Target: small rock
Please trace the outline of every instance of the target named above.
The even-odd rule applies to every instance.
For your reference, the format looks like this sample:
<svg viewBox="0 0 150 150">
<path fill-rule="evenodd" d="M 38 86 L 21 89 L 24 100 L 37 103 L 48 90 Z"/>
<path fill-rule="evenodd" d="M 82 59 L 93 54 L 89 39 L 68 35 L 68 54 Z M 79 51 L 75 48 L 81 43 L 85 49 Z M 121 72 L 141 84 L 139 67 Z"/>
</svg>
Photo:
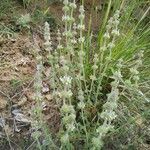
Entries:
<svg viewBox="0 0 150 150">
<path fill-rule="evenodd" d="M 13 111 L 11 112 L 14 116 L 18 114 L 19 113 L 21 113 L 21 110 L 19 109 L 13 109 L 15 110 L 11 110 Z"/>
<path fill-rule="evenodd" d="M 20 113 L 19 113 L 17 114 L 16 114 L 14 118 L 15 118 L 15 120 L 20 122 L 27 123 L 31 123 L 31 121 L 26 118 L 25 115 L 24 115 Z"/>
<path fill-rule="evenodd" d="M 22 114 L 20 109 L 16 109 L 12 111 L 13 116 L 14 114 L 14 119 L 17 121 L 24 123 L 30 123 L 32 122 L 28 119 L 27 118 L 24 114 Z"/>
</svg>

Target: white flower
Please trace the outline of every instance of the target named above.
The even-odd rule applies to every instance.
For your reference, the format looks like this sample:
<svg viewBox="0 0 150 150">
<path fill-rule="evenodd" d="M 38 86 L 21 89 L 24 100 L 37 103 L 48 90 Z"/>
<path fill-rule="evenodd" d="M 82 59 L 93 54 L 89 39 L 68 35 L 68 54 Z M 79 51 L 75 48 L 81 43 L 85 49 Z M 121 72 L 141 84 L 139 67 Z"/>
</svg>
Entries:
<svg viewBox="0 0 150 150">
<path fill-rule="evenodd" d="M 85 25 L 81 24 L 79 24 L 77 28 L 80 30 L 85 30 Z"/>
<path fill-rule="evenodd" d="M 46 51 L 52 51 L 52 46 L 51 48 L 52 42 L 48 41 L 47 40 L 44 44 L 44 47 Z"/>
<path fill-rule="evenodd" d="M 72 77 L 68 76 L 63 76 L 65 77 L 61 77 L 60 79 L 63 84 L 70 85 L 72 80 Z"/>
<path fill-rule="evenodd" d="M 95 75 L 91 75 L 90 78 L 90 79 L 94 81 L 95 79 L 96 81 L 96 79 Z"/>
<path fill-rule="evenodd" d="M 123 60 L 124 59 L 119 59 L 117 65 L 116 65 L 119 69 L 122 68 L 123 64 L 122 66 Z"/>
<path fill-rule="evenodd" d="M 79 109 L 84 109 L 85 107 L 85 103 L 82 101 L 83 102 L 79 102 L 78 105 Z M 82 100 L 83 98 L 84 98 L 83 96 Z M 79 99 L 81 99 L 80 97 Z"/>
<path fill-rule="evenodd" d="M 92 140 L 93 148 L 94 150 L 98 148 L 98 149 L 102 149 L 100 148 L 104 145 L 103 144 L 102 140 L 98 137 L 94 137 Z"/>
<path fill-rule="evenodd" d="M 138 66 L 141 66 L 142 64 L 142 60 L 138 59 L 136 63 L 137 63 Z"/>
<path fill-rule="evenodd" d="M 117 104 L 114 100 L 114 102 L 112 101 L 109 102 L 108 100 L 103 106 L 104 109 L 108 109 L 108 110 L 112 109 L 116 109 L 118 105 Z M 110 100 L 110 99 L 109 98 L 109 100 Z"/>
<path fill-rule="evenodd" d="M 64 56 L 60 56 L 60 64 L 62 65 L 66 65 L 67 63 L 67 61 Z"/>
<path fill-rule="evenodd" d="M 72 44 L 76 44 L 77 42 L 77 40 L 76 39 L 72 39 L 71 42 Z"/>
<path fill-rule="evenodd" d="M 139 76 L 137 76 L 137 75 L 133 77 L 133 80 L 138 81 L 140 79 Z"/>
<path fill-rule="evenodd" d="M 105 59 L 108 61 L 111 61 L 112 60 L 111 56 L 107 56 Z"/>
<path fill-rule="evenodd" d="M 69 22 L 70 20 L 70 16 L 66 15 L 63 15 L 62 17 L 62 21 L 65 21 Z"/>
<path fill-rule="evenodd" d="M 48 22 L 45 22 L 44 34 L 44 38 L 47 43 L 50 39 L 50 30 Z"/>
<path fill-rule="evenodd" d="M 107 97 L 108 101 L 114 101 L 114 102 L 118 100 L 119 98 L 118 94 L 119 96 L 119 90 L 117 89 L 114 90 L 110 92 L 112 93 L 107 94 Z M 106 103 L 107 103 L 107 102 L 106 101 Z"/>
<path fill-rule="evenodd" d="M 68 3 L 68 0 L 64 0 L 63 3 L 64 5 L 68 5 L 69 1 Z"/>
<path fill-rule="evenodd" d="M 70 115 L 65 115 L 63 119 L 63 124 L 67 124 L 65 125 L 70 124 L 74 123 L 76 116 L 75 114 L 68 114 Z"/>
<path fill-rule="evenodd" d="M 61 112 L 64 114 L 68 114 L 71 113 L 69 114 L 73 113 L 74 115 L 75 111 L 72 105 L 70 105 L 64 104 L 61 109 Z"/>
<path fill-rule="evenodd" d="M 84 20 L 85 16 L 84 14 L 80 14 L 79 17 L 80 20 Z"/>
<path fill-rule="evenodd" d="M 79 43 L 84 43 L 85 39 L 85 37 L 81 37 L 78 39 Z"/>
<path fill-rule="evenodd" d="M 134 75 L 136 75 L 140 73 L 137 71 L 138 70 L 134 68 L 130 68 L 130 72 Z"/>
<path fill-rule="evenodd" d="M 59 42 L 62 38 L 61 37 L 57 37 L 57 39 Z"/>
<path fill-rule="evenodd" d="M 78 74 L 77 77 L 78 80 L 84 80 L 84 76 Z"/>
<path fill-rule="evenodd" d="M 95 63 L 98 62 L 98 55 L 97 52 L 94 56 L 94 59 L 93 59 Z"/>
<path fill-rule="evenodd" d="M 63 49 L 63 46 L 59 44 L 57 47 L 57 49 Z"/>
<path fill-rule="evenodd" d="M 143 52 L 144 54 L 144 51 L 142 49 L 138 54 L 138 55 L 140 58 L 144 56 Z"/>
<path fill-rule="evenodd" d="M 98 66 L 96 65 L 94 65 L 92 66 L 93 70 L 97 70 L 98 68 Z"/>
<path fill-rule="evenodd" d="M 104 46 L 100 48 L 100 50 L 105 51 L 108 49 L 106 48 L 108 47 Z"/>
<path fill-rule="evenodd" d="M 112 34 L 116 35 L 114 36 L 119 36 L 120 35 L 119 30 L 115 29 L 113 31 L 112 29 Z"/>
<path fill-rule="evenodd" d="M 78 92 L 80 93 L 78 93 L 78 99 L 82 102 L 79 104 L 83 103 L 82 104 L 84 103 L 83 100 L 84 102 L 84 97 L 83 93 Z M 84 105 L 85 105 L 86 104 L 84 104 Z"/>
<path fill-rule="evenodd" d="M 111 78 L 119 80 L 122 78 L 122 75 L 120 71 L 116 71 L 113 75 L 113 77 Z"/>
<path fill-rule="evenodd" d="M 120 11 L 118 10 L 117 10 L 114 15 L 114 18 L 117 19 L 119 18 Z"/>
<path fill-rule="evenodd" d="M 67 132 L 66 134 L 61 136 L 61 139 L 60 139 L 62 143 L 68 143 L 69 140 L 69 136 Z"/>
<path fill-rule="evenodd" d="M 108 23 L 108 25 L 106 25 L 106 29 L 109 30 L 111 29 L 111 27 Z"/>
<path fill-rule="evenodd" d="M 102 124 L 104 125 L 98 127 L 96 131 L 98 132 L 96 133 L 102 133 L 104 135 L 111 129 L 114 127 L 110 125 L 106 125 Z"/>
<path fill-rule="evenodd" d="M 72 3 L 71 2 L 69 6 L 74 9 L 76 9 L 77 5 L 76 6 L 75 2 Z"/>
<path fill-rule="evenodd" d="M 63 71 L 66 72 L 70 71 L 69 70 L 69 67 L 66 65 L 63 66 Z"/>
<path fill-rule="evenodd" d="M 103 118 L 105 120 L 109 120 L 110 121 L 114 120 L 117 116 L 115 112 L 114 111 L 110 111 L 106 110 L 101 113 L 101 118 Z"/>
<path fill-rule="evenodd" d="M 73 124 L 69 124 L 67 125 L 67 129 L 70 133 L 71 132 L 75 129 L 75 125 L 72 123 Z"/>
<path fill-rule="evenodd" d="M 120 22 L 118 21 L 120 20 L 116 20 L 112 23 L 116 26 L 118 26 Z"/>
<path fill-rule="evenodd" d="M 109 48 L 111 49 L 115 47 L 115 44 L 112 42 L 111 41 L 108 45 L 108 49 Z"/>
<path fill-rule="evenodd" d="M 77 28 L 77 27 L 76 23 L 73 23 L 73 29 L 76 30 Z"/>
<path fill-rule="evenodd" d="M 69 31 L 65 31 L 64 33 L 63 31 L 63 36 L 70 37 L 70 39 L 73 35 L 72 36 L 72 32 Z"/>
<path fill-rule="evenodd" d="M 66 4 L 63 8 L 63 11 L 67 12 L 68 10 L 69 12 L 69 8 Z"/>
<path fill-rule="evenodd" d="M 83 14 L 85 10 L 84 11 L 84 6 L 82 4 L 79 9 L 79 11 L 82 15 Z"/>
<path fill-rule="evenodd" d="M 109 39 L 110 37 L 109 33 L 107 31 L 104 35 L 104 38 Z"/>
<path fill-rule="evenodd" d="M 111 28 L 113 21 L 113 17 L 111 17 L 108 21 L 108 24 Z"/>
</svg>

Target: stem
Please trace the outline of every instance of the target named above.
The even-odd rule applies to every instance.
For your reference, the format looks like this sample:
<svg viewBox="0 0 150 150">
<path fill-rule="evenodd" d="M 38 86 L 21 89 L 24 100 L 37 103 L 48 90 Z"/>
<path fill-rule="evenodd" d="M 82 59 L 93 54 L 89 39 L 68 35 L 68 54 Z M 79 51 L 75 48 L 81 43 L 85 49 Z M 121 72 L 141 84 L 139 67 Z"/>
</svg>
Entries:
<svg viewBox="0 0 150 150">
<path fill-rule="evenodd" d="M 86 126 L 85 120 L 84 113 L 83 109 L 81 109 L 81 116 L 83 121 L 84 129 L 86 135 L 86 139 L 87 145 L 89 140 L 88 136 L 88 132 Z"/>
</svg>

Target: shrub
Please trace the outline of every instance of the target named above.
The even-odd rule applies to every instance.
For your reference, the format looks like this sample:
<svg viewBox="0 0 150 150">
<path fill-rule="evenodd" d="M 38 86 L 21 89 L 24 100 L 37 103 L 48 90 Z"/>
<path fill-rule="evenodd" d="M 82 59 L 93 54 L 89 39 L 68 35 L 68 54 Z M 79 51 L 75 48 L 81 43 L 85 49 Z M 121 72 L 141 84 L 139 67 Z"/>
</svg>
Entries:
<svg viewBox="0 0 150 150">
<path fill-rule="evenodd" d="M 42 71 L 44 71 L 42 57 L 40 56 L 41 50 L 36 47 L 37 53 L 37 71 L 35 79 L 35 99 L 37 103 L 37 106 L 35 110 L 36 114 L 35 116 L 38 123 L 37 125 L 42 131 L 49 141 L 48 146 L 55 149 L 59 147 L 64 150 L 68 149 L 89 149 L 98 150 L 107 145 L 110 142 L 105 143 L 106 139 L 112 134 L 123 128 L 123 123 L 126 122 L 125 129 L 127 128 L 131 119 L 136 120 L 137 114 L 141 116 L 140 106 L 146 111 L 144 107 L 149 101 L 145 94 L 142 92 L 140 80 L 140 69 L 142 65 L 143 54 L 144 52 L 138 47 L 133 47 L 126 45 L 132 42 L 132 38 L 134 35 L 133 29 L 125 35 L 119 29 L 121 28 L 120 17 L 120 11 L 117 9 L 113 16 L 108 20 L 106 26 L 104 23 L 103 28 L 98 37 L 98 43 L 96 47 L 92 46 L 96 44 L 92 40 L 92 31 L 89 35 L 91 36 L 85 36 L 85 26 L 84 22 L 85 14 L 84 7 L 82 4 L 79 9 L 79 23 L 74 19 L 73 13 L 77 7 L 75 1 L 71 2 L 64 0 L 63 14 L 62 21 L 64 21 L 65 28 L 62 33 L 58 29 L 57 45 L 57 49 L 53 49 L 50 33 L 49 25 L 46 21 L 44 32 L 44 49 L 47 54 L 46 59 L 50 66 L 51 70 L 49 77 L 51 94 L 56 102 L 60 109 L 61 121 L 61 126 L 59 132 L 59 134 L 52 137 L 49 133 L 45 132 L 46 129 L 43 124 L 42 105 L 43 98 L 41 93 L 42 85 Z M 38 129 L 35 137 L 34 137 L 38 143 L 40 149 L 41 149 L 40 136 Z M 136 53 L 133 52 L 137 49 Z"/>
</svg>

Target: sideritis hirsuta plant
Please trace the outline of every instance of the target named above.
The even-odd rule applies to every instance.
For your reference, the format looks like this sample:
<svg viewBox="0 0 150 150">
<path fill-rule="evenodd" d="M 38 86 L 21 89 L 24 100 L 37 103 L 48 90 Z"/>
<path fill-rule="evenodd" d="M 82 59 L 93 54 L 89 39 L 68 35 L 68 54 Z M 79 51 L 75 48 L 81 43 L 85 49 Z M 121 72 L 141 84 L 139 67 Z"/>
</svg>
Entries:
<svg viewBox="0 0 150 150">
<path fill-rule="evenodd" d="M 138 82 L 140 78 L 138 75 L 138 67 L 142 65 L 141 60 L 143 56 L 142 52 L 138 53 L 139 58 L 132 66 L 130 69 L 126 68 L 127 65 L 121 57 L 119 60 L 114 60 L 113 55 L 113 51 L 116 45 L 118 37 L 121 36 L 119 29 L 119 21 L 120 12 L 118 9 L 115 13 L 108 21 L 105 32 L 103 35 L 103 41 L 100 47 L 95 47 L 94 53 L 91 57 L 91 61 L 87 63 L 87 59 L 86 57 L 90 52 L 86 50 L 86 44 L 95 45 L 87 40 L 86 39 L 84 18 L 85 20 L 85 12 L 83 4 L 79 8 L 79 24 L 74 17 L 74 12 L 77 7 L 75 1 L 63 0 L 64 5 L 63 10 L 64 14 L 62 20 L 64 23 L 64 31 L 62 32 L 58 28 L 57 37 L 57 45 L 56 49 L 53 48 L 50 35 L 49 23 L 45 22 L 44 39 L 44 48 L 47 54 L 46 60 L 48 61 L 51 70 L 49 76 L 49 80 L 51 92 L 54 101 L 56 101 L 60 109 L 61 121 L 61 126 L 58 135 L 53 136 L 56 145 L 59 145 L 60 148 L 65 150 L 75 149 L 87 149 L 100 150 L 105 144 L 103 141 L 106 137 L 108 133 L 115 129 L 114 121 L 117 117 L 116 111 L 120 101 L 131 93 L 133 98 L 135 92 L 142 93 L 138 87 Z M 123 71 L 128 69 L 128 79 L 123 76 Z M 40 76 L 35 82 L 42 84 Z M 39 88 L 35 88 L 36 93 L 41 91 Z M 37 65 L 37 76 L 39 71 L 39 65 Z M 41 100 L 36 102 L 39 104 Z M 42 85 L 39 85 L 40 89 Z M 106 85 L 108 85 L 108 90 Z"/>
</svg>

